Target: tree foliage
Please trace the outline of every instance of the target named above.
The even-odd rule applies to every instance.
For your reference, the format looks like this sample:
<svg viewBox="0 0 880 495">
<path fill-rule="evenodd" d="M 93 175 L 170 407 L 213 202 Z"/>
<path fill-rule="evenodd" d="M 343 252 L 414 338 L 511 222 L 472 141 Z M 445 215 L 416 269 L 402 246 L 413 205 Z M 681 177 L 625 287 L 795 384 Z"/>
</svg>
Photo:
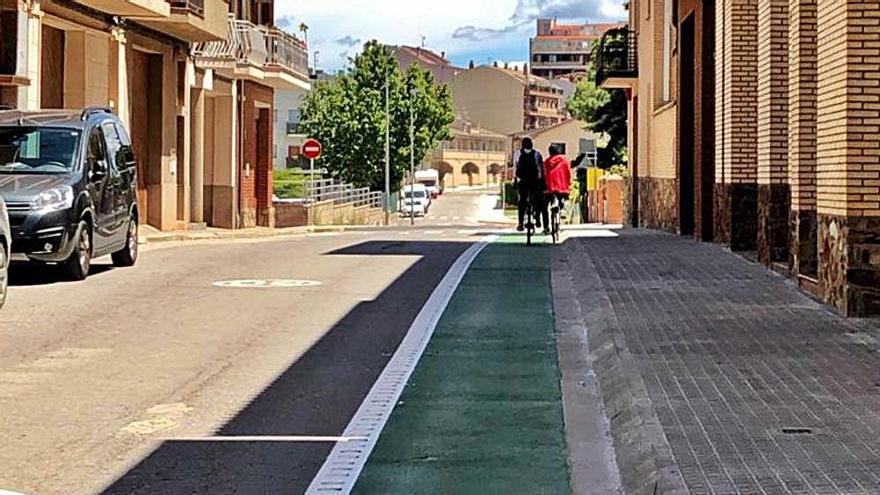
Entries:
<svg viewBox="0 0 880 495">
<path fill-rule="evenodd" d="M 431 73 L 415 65 L 402 72 L 389 48 L 375 41 L 370 41 L 364 47 L 362 53 L 355 57 L 348 72 L 329 82 L 317 84 L 314 89 L 304 100 L 302 111 L 302 127 L 305 133 L 320 140 L 324 144 L 323 166 L 335 177 L 358 186 L 384 190 L 386 111 L 386 79 L 388 84 L 390 114 L 391 182 L 393 190 L 401 183 L 410 166 L 410 111 L 412 110 L 414 125 L 415 160 L 417 165 L 442 141 L 450 138 L 449 128 L 455 117 L 450 90 L 444 85 L 437 85 Z"/>
<path fill-rule="evenodd" d="M 607 90 L 597 86 L 595 80 L 595 70 L 591 68 L 587 76 L 577 83 L 576 91 L 568 103 L 568 108 L 573 117 L 587 123 L 589 130 L 608 139 L 606 146 L 598 149 L 598 163 L 601 168 L 607 169 L 617 165 L 627 165 L 627 99 L 624 91 L 619 89 Z M 595 60 L 596 56 L 595 51 L 590 59 Z"/>
</svg>

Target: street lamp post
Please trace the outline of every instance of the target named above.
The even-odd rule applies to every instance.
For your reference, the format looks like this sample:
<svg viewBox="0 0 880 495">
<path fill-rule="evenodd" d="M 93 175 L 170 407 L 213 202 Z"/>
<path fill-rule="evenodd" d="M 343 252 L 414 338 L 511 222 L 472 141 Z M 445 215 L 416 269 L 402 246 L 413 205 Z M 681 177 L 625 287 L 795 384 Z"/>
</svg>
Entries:
<svg viewBox="0 0 880 495">
<path fill-rule="evenodd" d="M 386 227 L 390 222 L 390 214 L 389 210 L 390 206 L 390 125 L 390 100 L 389 77 L 386 72 L 385 85 L 385 108 L 386 118 L 385 141 L 385 223 Z"/>
<path fill-rule="evenodd" d="M 410 155 L 410 175 L 411 212 L 410 217 L 412 227 L 415 219 L 414 211 L 415 193 L 415 148 L 414 107 L 415 89 L 414 87 L 410 89 L 410 146 L 411 150 Z"/>
</svg>

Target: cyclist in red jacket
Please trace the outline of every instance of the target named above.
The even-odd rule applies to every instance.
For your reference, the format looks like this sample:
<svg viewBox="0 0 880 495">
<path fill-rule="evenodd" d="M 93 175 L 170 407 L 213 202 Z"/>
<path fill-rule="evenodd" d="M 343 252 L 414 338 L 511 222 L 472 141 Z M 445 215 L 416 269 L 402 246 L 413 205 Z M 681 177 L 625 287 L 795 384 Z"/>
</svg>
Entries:
<svg viewBox="0 0 880 495">
<path fill-rule="evenodd" d="M 549 149 L 549 157 L 543 164 L 546 187 L 545 194 L 547 198 L 546 204 L 552 203 L 554 198 L 559 202 L 559 208 L 561 212 L 564 207 L 564 202 L 569 198 L 571 179 L 571 164 L 561 153 L 559 147 L 555 145 L 551 145 Z M 545 224 L 545 233 L 549 233 L 549 229 Z"/>
</svg>

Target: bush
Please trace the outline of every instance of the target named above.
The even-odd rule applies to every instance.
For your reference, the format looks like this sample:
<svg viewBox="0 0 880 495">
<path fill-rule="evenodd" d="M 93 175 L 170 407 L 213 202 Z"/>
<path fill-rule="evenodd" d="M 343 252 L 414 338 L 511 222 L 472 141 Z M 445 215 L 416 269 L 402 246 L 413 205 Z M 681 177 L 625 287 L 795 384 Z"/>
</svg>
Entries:
<svg viewBox="0 0 880 495">
<path fill-rule="evenodd" d="M 517 188 L 513 182 L 504 182 L 502 187 L 504 188 L 503 193 L 504 200 L 507 207 L 518 204 L 518 192 Z"/>
<path fill-rule="evenodd" d="M 275 170 L 273 174 L 274 178 L 275 195 L 282 199 L 296 199 L 305 197 L 305 183 L 308 177 L 304 173 L 302 169 L 296 168 L 295 169 Z"/>
</svg>

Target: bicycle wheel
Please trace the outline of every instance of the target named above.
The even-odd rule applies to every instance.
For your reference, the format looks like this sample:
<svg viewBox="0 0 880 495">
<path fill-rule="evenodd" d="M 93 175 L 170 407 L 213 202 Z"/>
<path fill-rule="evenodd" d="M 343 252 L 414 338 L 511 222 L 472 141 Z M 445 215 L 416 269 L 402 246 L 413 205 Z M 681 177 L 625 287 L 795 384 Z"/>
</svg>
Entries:
<svg viewBox="0 0 880 495">
<path fill-rule="evenodd" d="M 558 208 L 555 208 L 552 214 L 551 221 L 551 226 L 552 240 L 554 244 L 558 244 L 559 234 L 559 218 L 560 214 Z"/>
<path fill-rule="evenodd" d="M 526 221 L 526 226 L 527 246 L 532 246 L 532 238 L 534 234 L 535 229 L 535 225 L 533 219 L 533 213 L 531 201 L 530 200 L 527 204 L 525 215 Z"/>
</svg>

